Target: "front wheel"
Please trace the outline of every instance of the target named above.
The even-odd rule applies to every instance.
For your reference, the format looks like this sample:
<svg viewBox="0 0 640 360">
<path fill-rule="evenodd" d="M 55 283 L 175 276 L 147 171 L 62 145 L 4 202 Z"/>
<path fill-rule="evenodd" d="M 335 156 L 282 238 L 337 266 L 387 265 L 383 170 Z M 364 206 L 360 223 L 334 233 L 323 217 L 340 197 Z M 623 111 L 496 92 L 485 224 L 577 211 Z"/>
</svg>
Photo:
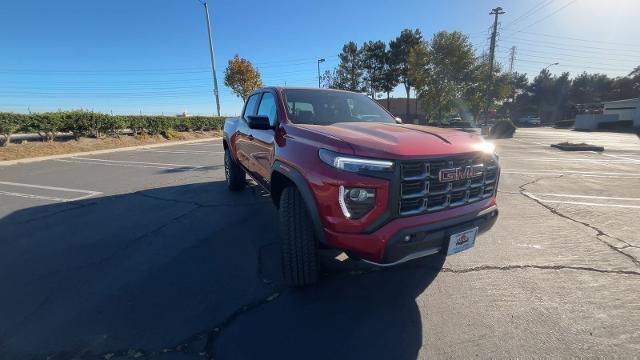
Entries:
<svg viewBox="0 0 640 360">
<path fill-rule="evenodd" d="M 245 185 L 246 176 L 244 170 L 235 162 L 231 156 L 230 152 L 227 148 L 225 151 L 224 160 L 225 176 L 228 188 L 232 191 L 239 191 L 243 189 Z"/>
<path fill-rule="evenodd" d="M 317 281 L 317 245 L 314 235 L 313 226 L 307 211 L 306 205 L 298 189 L 294 187 L 287 187 L 283 191 L 280 197 L 279 218 L 280 229 L 282 245 L 281 249 L 282 253 L 282 266 L 284 279 L 290 286 L 304 286 L 312 284 Z"/>
</svg>

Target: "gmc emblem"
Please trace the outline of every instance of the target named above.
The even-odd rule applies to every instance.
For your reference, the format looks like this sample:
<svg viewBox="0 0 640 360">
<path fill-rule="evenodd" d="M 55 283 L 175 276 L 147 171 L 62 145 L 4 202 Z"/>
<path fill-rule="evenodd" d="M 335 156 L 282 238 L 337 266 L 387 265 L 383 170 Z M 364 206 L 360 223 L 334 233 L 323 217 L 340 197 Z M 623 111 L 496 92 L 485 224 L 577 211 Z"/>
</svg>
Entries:
<svg viewBox="0 0 640 360">
<path fill-rule="evenodd" d="M 481 164 L 479 165 L 469 166 L 454 168 L 444 169 L 440 170 L 439 175 L 439 182 L 449 182 L 474 178 L 482 175 L 485 167 Z"/>
</svg>

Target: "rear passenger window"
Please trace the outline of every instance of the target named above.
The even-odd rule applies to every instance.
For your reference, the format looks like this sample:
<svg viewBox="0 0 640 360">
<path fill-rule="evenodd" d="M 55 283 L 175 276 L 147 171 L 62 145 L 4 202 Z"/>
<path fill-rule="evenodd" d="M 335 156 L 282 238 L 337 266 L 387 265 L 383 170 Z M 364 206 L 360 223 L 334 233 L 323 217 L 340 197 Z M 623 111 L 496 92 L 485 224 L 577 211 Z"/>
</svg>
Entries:
<svg viewBox="0 0 640 360">
<path fill-rule="evenodd" d="M 275 126 L 276 120 L 276 105 L 274 95 L 268 92 L 263 94 L 262 100 L 259 107 L 257 115 L 268 116 L 271 126 Z"/>
<path fill-rule="evenodd" d="M 245 109 L 244 112 L 243 117 L 246 121 L 248 115 L 249 116 L 257 114 L 256 113 L 256 109 L 258 101 L 260 97 L 260 94 L 255 94 L 251 96 L 250 96 L 246 103 Z"/>
</svg>

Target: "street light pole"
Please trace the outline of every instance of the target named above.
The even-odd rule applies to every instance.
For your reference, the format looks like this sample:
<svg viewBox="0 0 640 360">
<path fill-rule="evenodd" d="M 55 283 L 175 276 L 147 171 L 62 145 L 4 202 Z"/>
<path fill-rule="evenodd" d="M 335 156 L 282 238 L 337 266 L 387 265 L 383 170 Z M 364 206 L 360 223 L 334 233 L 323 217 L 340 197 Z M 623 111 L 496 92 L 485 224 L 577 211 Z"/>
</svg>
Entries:
<svg viewBox="0 0 640 360">
<path fill-rule="evenodd" d="M 208 33 L 209 42 L 210 56 L 212 70 L 214 90 L 214 96 L 216 101 L 217 115 L 220 116 L 220 107 L 218 87 L 217 77 L 216 72 L 214 51 L 211 30 L 210 18 L 209 13 L 208 6 L 207 2 L 203 0 L 198 0 L 204 7 Z"/>
<path fill-rule="evenodd" d="M 555 62 L 555 63 L 550 64 L 544 68 L 544 70 L 548 70 L 551 66 L 559 65 L 559 62 Z"/>
<path fill-rule="evenodd" d="M 321 88 L 321 82 L 320 67 L 320 63 L 325 62 L 325 59 L 323 58 L 317 60 L 317 64 L 318 82 L 318 87 Z"/>
</svg>

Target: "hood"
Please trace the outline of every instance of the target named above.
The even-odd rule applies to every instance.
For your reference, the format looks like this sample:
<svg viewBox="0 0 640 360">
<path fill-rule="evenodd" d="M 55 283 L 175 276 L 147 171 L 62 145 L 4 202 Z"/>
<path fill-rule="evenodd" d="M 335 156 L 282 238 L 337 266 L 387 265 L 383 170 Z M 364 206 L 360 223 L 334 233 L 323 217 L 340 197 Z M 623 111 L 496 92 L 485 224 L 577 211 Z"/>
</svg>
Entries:
<svg viewBox="0 0 640 360">
<path fill-rule="evenodd" d="M 331 125 L 296 125 L 302 128 L 339 139 L 349 144 L 354 150 L 356 155 L 372 157 L 394 159 L 400 157 L 423 157 L 464 153 L 477 151 L 476 145 L 485 141 L 480 135 L 451 129 L 405 124 L 395 124 L 355 122 L 339 123 Z"/>
</svg>

